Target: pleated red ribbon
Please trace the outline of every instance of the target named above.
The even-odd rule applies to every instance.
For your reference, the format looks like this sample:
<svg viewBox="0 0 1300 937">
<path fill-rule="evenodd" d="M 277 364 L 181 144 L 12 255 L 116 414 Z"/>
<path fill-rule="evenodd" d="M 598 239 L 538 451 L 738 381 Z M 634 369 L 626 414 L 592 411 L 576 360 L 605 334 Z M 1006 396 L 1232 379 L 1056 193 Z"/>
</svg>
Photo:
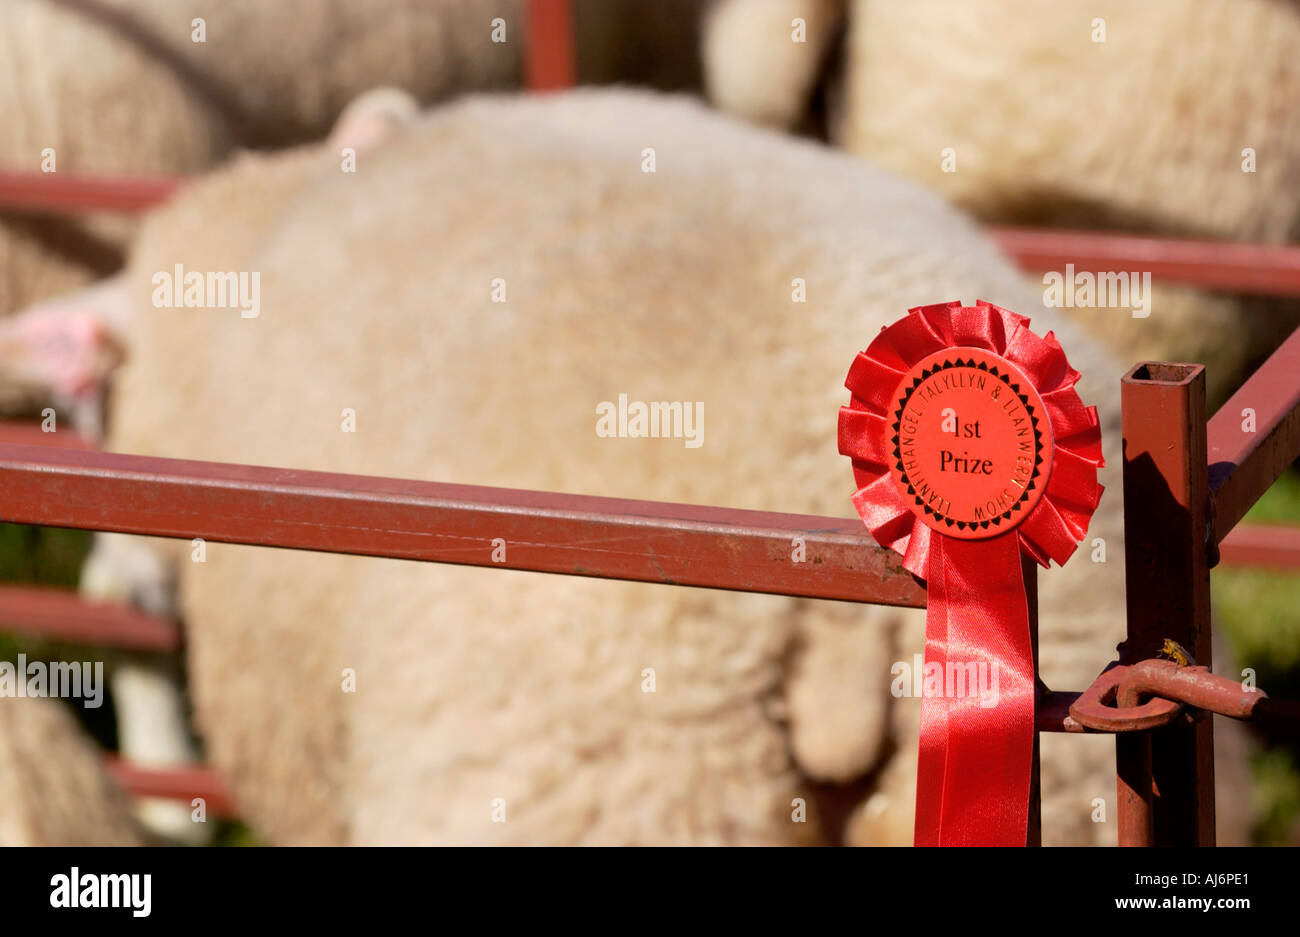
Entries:
<svg viewBox="0 0 1300 937">
<path fill-rule="evenodd" d="M 1083 404 L 1074 388 L 1078 378 L 1051 332 L 1041 338 L 1028 329 L 1028 319 L 980 300 L 973 308 L 951 303 L 916 308 L 885 330 L 856 359 L 845 382 L 853 397 L 839 413 L 839 449 L 851 457 L 858 488 L 852 501 L 876 541 L 902 554 L 904 567 L 927 581 L 928 599 L 924 673 L 912 676 L 923 685 L 915 837 L 916 845 L 1025 845 L 1033 739 L 1035 674 L 1020 557 L 1024 552 L 1044 567 L 1065 562 L 1083 538 L 1102 491 L 1095 472 L 1103 464 L 1097 411 Z"/>
</svg>

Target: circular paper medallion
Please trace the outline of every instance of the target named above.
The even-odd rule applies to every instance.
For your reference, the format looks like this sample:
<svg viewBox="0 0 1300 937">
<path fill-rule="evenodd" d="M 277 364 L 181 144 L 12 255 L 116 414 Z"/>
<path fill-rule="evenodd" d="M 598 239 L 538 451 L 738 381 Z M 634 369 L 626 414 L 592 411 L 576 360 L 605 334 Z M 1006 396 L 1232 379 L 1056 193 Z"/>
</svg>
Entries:
<svg viewBox="0 0 1300 937">
<path fill-rule="evenodd" d="M 966 539 L 989 538 L 1013 529 L 1027 517 L 1042 496 L 1050 471 L 1053 445 L 1050 424 L 1041 399 L 1031 382 L 1004 358 L 977 348 L 959 347 L 938 351 L 922 359 L 906 374 L 895 393 L 891 409 L 893 458 L 891 475 L 906 503 L 925 524 L 945 535 Z"/>
</svg>

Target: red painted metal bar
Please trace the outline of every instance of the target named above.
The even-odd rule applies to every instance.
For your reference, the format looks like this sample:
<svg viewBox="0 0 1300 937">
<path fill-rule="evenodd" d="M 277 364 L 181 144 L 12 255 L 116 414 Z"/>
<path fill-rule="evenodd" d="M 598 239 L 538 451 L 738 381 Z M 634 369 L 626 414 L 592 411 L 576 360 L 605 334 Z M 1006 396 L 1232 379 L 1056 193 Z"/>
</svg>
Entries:
<svg viewBox="0 0 1300 937">
<path fill-rule="evenodd" d="M 1287 571 L 1300 571 L 1300 527 L 1277 524 L 1240 524 L 1228 534 L 1221 543 L 1220 565 L 1227 567 L 1269 568 Z M 59 446 L 85 449 L 94 447 L 91 443 L 71 430 L 64 429 L 56 432 L 43 432 L 38 423 L 26 421 L 0 421 L 0 443 Z"/>
<path fill-rule="evenodd" d="M 82 528 L 492 567 L 493 538 L 508 542 L 508 568 L 672 584 L 918 607 L 925 603 L 924 588 L 900 566 L 897 555 L 876 545 L 858 520 L 829 518 L 212 463 L 160 459 L 50 447 L 0 446 L 0 521 Z M 802 538 L 806 560 L 792 562 L 796 538 Z"/>
<path fill-rule="evenodd" d="M 1147 363 L 1136 367 L 1121 380 L 1127 620 L 1128 636 L 1121 648 L 1121 663 L 1128 664 L 1157 655 L 1169 638 L 1190 649 L 1196 660 L 1211 661 L 1208 543 L 1208 489 L 1204 368 L 1198 365 Z M 1120 844 L 1213 845 L 1215 841 L 1214 782 L 1212 720 L 1203 719 L 1193 725 L 1177 722 L 1151 732 L 1116 736 Z M 1153 804 L 1145 770 L 1150 757 L 1150 778 L 1161 795 Z"/>
<path fill-rule="evenodd" d="M 0 421 L 0 443 L 25 445 L 54 446 L 84 449 L 93 448 L 92 444 L 74 431 L 66 428 L 50 432 L 42 431 L 40 423 L 25 421 Z"/>
<path fill-rule="evenodd" d="M 37 636 L 62 641 L 163 653 L 179 650 L 181 641 L 178 627 L 172 622 L 155 618 L 126 605 L 85 601 L 75 593 L 55 588 L 0 585 L 0 630 Z"/>
<path fill-rule="evenodd" d="M 1220 542 L 1287 467 L 1300 456 L 1300 332 L 1298 328 L 1210 419 L 1207 431 L 1210 471 L 1212 543 Z"/>
<path fill-rule="evenodd" d="M 533 92 L 558 90 L 571 87 L 575 84 L 576 72 L 573 19 L 571 0 L 528 0 L 526 9 L 525 84 Z"/>
<path fill-rule="evenodd" d="M 1062 270 L 1068 262 L 1079 271 L 1149 271 L 1153 278 L 1231 292 L 1264 295 L 1300 296 L 1300 246 L 1236 243 L 1074 231 L 995 227 L 989 233 L 1022 268 L 1033 271 Z"/>
<path fill-rule="evenodd" d="M 1155 278 L 1225 291 L 1261 295 L 1300 296 L 1300 246 L 1207 241 L 1133 235 L 994 226 L 988 233 L 1021 267 L 1029 271 L 1060 270 L 1068 263 L 1080 271 L 1150 271 Z M 186 180 L 176 177 L 97 176 L 66 172 L 48 173 L 0 170 L 0 210 L 73 215 L 96 211 L 142 213 L 170 197 Z M 555 44 L 529 32 L 526 82 L 534 90 L 553 90 L 573 86 L 572 59 L 558 53 Z M 568 0 L 530 0 L 548 25 L 561 13 L 552 8 L 568 7 Z"/>
<path fill-rule="evenodd" d="M 1040 688 L 1036 702 L 1035 727 L 1037 732 L 1075 733 L 1087 733 L 1092 731 L 1074 720 L 1070 714 L 1070 708 L 1081 694 L 1077 692 L 1044 691 Z"/>
<path fill-rule="evenodd" d="M 233 799 L 221 778 L 212 769 L 201 766 L 186 766 L 170 768 L 153 768 L 125 762 L 114 756 L 105 756 L 105 767 L 108 773 L 128 794 L 138 797 L 153 797 L 191 802 L 196 798 L 203 798 L 208 812 L 220 817 L 236 817 L 236 809 Z"/>
<path fill-rule="evenodd" d="M 56 172 L 50 173 L 14 171 L 0 171 L 0 209 L 10 211 L 72 215 L 98 211 L 135 213 L 147 210 L 170 197 L 182 182 L 179 178 L 126 175 L 116 176 Z"/>
<path fill-rule="evenodd" d="M 898 564 L 896 555 L 875 545 L 856 520 L 534 492 L 74 451 L 0 445 L 0 519 L 31 523 L 338 552 L 504 568 L 490 561 L 492 537 L 507 539 L 509 568 L 923 608 L 925 589 Z M 1038 732 L 1085 732 L 1067 713 L 1078 694 L 1041 689 L 1036 714 Z M 805 562 L 790 561 L 795 537 L 804 538 Z"/>
<path fill-rule="evenodd" d="M 1291 572 L 1300 572 L 1300 527 L 1280 525 L 1246 524 L 1235 527 L 1220 543 L 1220 566 L 1267 568 Z"/>
</svg>

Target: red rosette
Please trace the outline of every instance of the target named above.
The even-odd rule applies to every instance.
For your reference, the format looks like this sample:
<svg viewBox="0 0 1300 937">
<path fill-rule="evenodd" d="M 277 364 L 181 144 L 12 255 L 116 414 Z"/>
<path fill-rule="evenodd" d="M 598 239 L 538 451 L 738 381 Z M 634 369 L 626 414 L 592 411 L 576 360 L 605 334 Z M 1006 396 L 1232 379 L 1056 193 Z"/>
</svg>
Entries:
<svg viewBox="0 0 1300 937">
<path fill-rule="evenodd" d="M 892 419 L 889 409 L 905 376 L 925 357 L 944 350 L 974 349 L 1006 360 L 1032 382 L 1048 416 L 1052 441 L 1051 470 L 1042 496 L 1016 527 L 1020 549 L 1047 569 L 1052 559 L 1062 566 L 1083 539 L 1103 491 L 1095 470 L 1104 465 L 1099 422 L 1095 407 L 1085 406 L 1074 387 L 1081 374 L 1071 367 L 1053 332 L 1040 337 L 1029 329 L 1029 319 L 982 300 L 970 308 L 954 302 L 912 308 L 904 318 L 885 328 L 854 361 L 844 384 L 852 394 L 849 405 L 840 409 L 838 428 L 839 452 L 850 457 L 858 489 L 852 500 L 867 527 L 879 543 L 902 554 L 904 568 L 925 579 L 933 530 L 920 520 L 891 478 Z"/>
<path fill-rule="evenodd" d="M 852 500 L 875 540 L 901 554 L 905 568 L 927 582 L 924 670 L 922 696 L 915 839 L 917 845 L 1024 845 L 1032 762 L 1036 684 L 1021 556 L 1027 554 L 1044 567 L 1065 562 L 1082 541 L 1103 490 L 1096 477 L 1103 460 L 1096 408 L 1084 406 L 1075 389 L 1078 377 L 1053 334 L 1037 337 L 1024 317 L 981 300 L 969 308 L 955 302 L 916 308 L 881 332 L 854 361 L 845 383 L 853 396 L 838 416 L 839 451 L 850 456 L 858 488 Z"/>
</svg>

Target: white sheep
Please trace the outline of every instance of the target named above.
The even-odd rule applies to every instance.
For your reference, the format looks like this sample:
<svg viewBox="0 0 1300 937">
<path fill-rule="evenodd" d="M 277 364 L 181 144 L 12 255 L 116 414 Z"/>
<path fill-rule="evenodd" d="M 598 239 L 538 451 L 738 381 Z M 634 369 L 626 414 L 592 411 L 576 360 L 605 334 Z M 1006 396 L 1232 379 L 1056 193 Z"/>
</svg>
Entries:
<svg viewBox="0 0 1300 937">
<path fill-rule="evenodd" d="M 1048 4 L 1027 0 L 714 0 L 704 27 L 705 74 L 710 97 L 730 113 L 775 126 L 794 127 L 808 108 L 817 84 L 829 85 L 831 139 L 856 155 L 930 187 L 986 222 L 1114 229 L 1175 236 L 1283 242 L 1300 232 L 1300 128 L 1288 117 L 1300 92 L 1293 51 L 1300 45 L 1300 4 L 1268 0 L 1061 0 Z M 1155 279 L 1142 301 L 1066 311 L 1125 358 L 1205 361 L 1212 399 L 1223 399 L 1261 352 L 1269 351 L 1298 323 L 1294 310 L 1255 301 L 1246 303 Z M 792 41 L 795 21 L 804 21 L 804 42 Z M 1150 318 L 1131 318 L 1129 308 L 1143 306 Z"/>
<path fill-rule="evenodd" d="M 335 146 L 244 158 L 187 190 L 146 222 L 114 302 L 101 291 L 96 308 L 130 350 L 113 395 L 109 443 L 123 452 L 853 517 L 849 464 L 835 449 L 836 415 L 851 357 L 911 305 L 976 296 L 1031 316 L 1036 331 L 1055 330 L 1103 417 L 1107 492 L 1082 549 L 1066 568 L 1041 574 L 1041 673 L 1051 687 L 1082 689 L 1111 657 L 1124 629 L 1118 390 L 1123 363 L 1094 344 L 1028 285 L 971 220 L 920 188 L 821 147 L 742 126 L 680 98 L 592 90 L 542 98 L 477 97 L 437 110 L 359 154 L 355 172 L 344 172 Z M 198 563 L 187 541 L 163 547 L 178 562 L 197 714 L 210 754 L 252 822 L 274 842 L 911 842 L 918 703 L 890 698 L 890 665 L 921 650 L 923 615 L 846 604 L 212 544 Z M 1043 737 L 1044 830 L 1047 842 L 1114 841 L 1113 741 L 1107 737 Z M 596 431 L 598 407 L 619 396 L 704 404 L 702 446 L 675 439 L 602 438 Z M 165 279 L 180 265 L 185 272 L 259 274 L 258 316 L 245 318 L 237 301 L 220 308 L 170 308 Z M 1096 797 L 1110 804 L 1106 823 L 1092 822 Z M 833 809 L 846 796 L 858 805 L 847 820 Z"/>
<path fill-rule="evenodd" d="M 44 699 L 8 697 L 0 699 L 0 846 L 34 845 L 45 846 L 138 845 L 143 842 L 142 832 L 133 821 L 125 795 L 105 773 L 100 752 L 82 732 L 69 712 L 60 703 Z"/>
<path fill-rule="evenodd" d="M 7 76 L 0 92 L 0 168 L 57 173 L 191 175 L 215 166 L 240 146 L 269 147 L 322 138 L 348 102 L 371 87 L 393 85 L 428 103 L 468 89 L 517 85 L 524 42 L 521 0 L 380 0 L 323 7 L 315 0 L 196 0 L 181 7 L 168 0 L 11 0 L 0 4 L 0 72 Z M 108 215 L 62 217 L 9 213 L 0 215 L 0 317 L 116 271 L 136 226 L 130 219 Z M 140 764 L 189 762 L 195 755 L 179 725 L 184 710 L 179 687 L 166 672 L 150 663 L 124 661 L 114 676 L 123 755 Z M 50 404 L 62 419 L 75 414 L 83 433 L 98 436 L 98 400 L 65 393 L 48 394 L 30 381 L 10 381 L 0 388 L 0 414 L 31 414 Z M 135 601 L 157 610 L 157 597 L 132 592 L 146 578 L 129 571 L 148 557 L 125 560 L 128 576 L 118 576 L 101 549 L 83 578 L 83 590 L 90 598 Z M 199 833 L 184 806 L 157 802 L 143 804 L 143 816 L 168 836 L 192 838 Z M 387 118 L 382 105 L 409 106 L 410 99 L 391 93 L 371 101 L 367 111 L 379 124 Z"/>
<path fill-rule="evenodd" d="M 317 0 L 193 0 L 181 9 L 169 0 L 11 0 L 0 5 L 0 72 L 7 76 L 0 99 L 5 132 L 0 138 L 0 168 L 22 171 L 186 175 L 211 168 L 240 146 L 270 147 L 323 138 L 348 101 L 370 88 L 387 85 L 403 88 L 425 103 L 465 90 L 517 85 L 523 45 L 521 0 L 371 0 L 364 4 L 335 4 L 323 12 Z M 114 272 L 134 226 L 121 217 L 53 218 L 7 213 L 0 220 L 0 315 Z"/>
</svg>

